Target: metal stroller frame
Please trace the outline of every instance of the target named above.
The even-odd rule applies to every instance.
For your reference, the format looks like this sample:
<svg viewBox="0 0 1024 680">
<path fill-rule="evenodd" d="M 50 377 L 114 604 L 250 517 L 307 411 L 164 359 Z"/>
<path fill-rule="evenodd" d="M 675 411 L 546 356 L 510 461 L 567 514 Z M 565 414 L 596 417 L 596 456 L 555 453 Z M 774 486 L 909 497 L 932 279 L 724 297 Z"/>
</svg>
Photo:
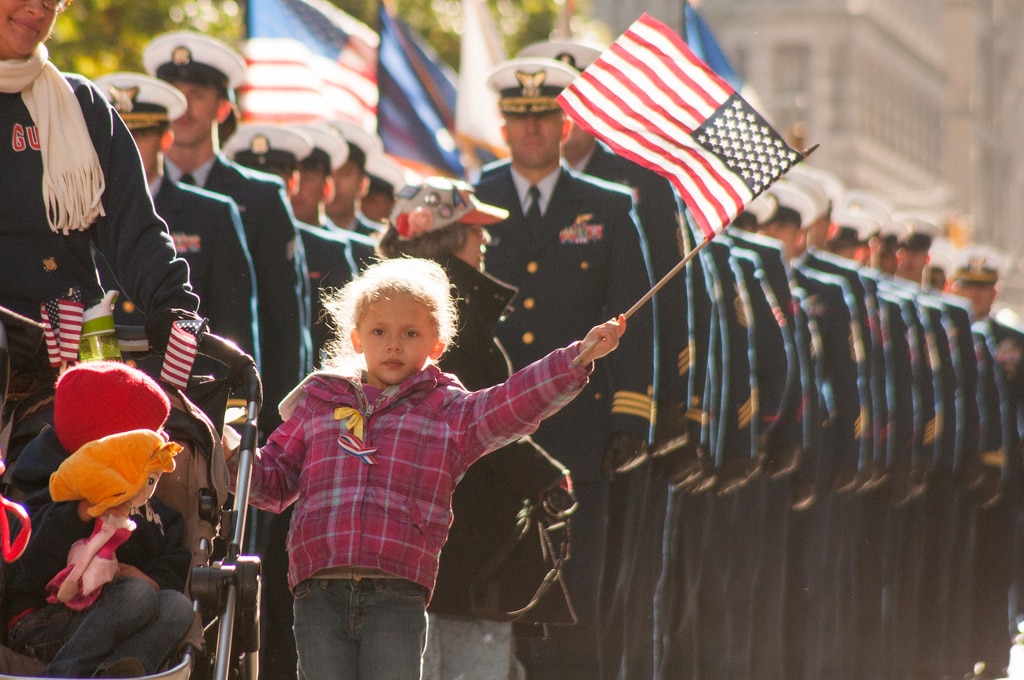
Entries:
<svg viewBox="0 0 1024 680">
<path fill-rule="evenodd" d="M 178 662 L 166 670 L 145 676 L 145 680 L 254 680 L 258 676 L 260 557 L 242 555 L 242 541 L 245 536 L 252 464 L 255 456 L 258 436 L 257 420 L 262 401 L 262 385 L 253 359 L 229 340 L 207 332 L 199 343 L 198 354 L 211 358 L 229 369 L 228 383 L 230 391 L 244 398 L 244 416 L 238 419 L 241 441 L 236 455 L 239 462 L 236 487 L 232 508 L 222 512 L 218 535 L 224 541 L 225 553 L 223 558 L 208 564 L 193 567 L 188 590 L 195 609 L 202 614 L 206 651 L 186 645 Z M 143 328 L 118 326 L 118 337 L 124 354 L 151 353 Z M 0 319 L 0 411 L 6 401 L 10 371 L 10 354 L 6 329 Z M 11 675 L 0 671 L 0 680 L 23 680 L 36 677 L 31 675 Z M 211 650 L 209 639 L 215 623 L 216 631 Z"/>
</svg>

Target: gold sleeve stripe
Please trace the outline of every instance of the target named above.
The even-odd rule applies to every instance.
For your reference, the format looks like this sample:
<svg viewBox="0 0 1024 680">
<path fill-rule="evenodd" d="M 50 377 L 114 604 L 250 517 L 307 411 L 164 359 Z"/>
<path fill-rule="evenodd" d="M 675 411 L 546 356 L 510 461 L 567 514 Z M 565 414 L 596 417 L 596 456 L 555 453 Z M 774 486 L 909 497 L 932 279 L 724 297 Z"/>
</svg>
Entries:
<svg viewBox="0 0 1024 680">
<path fill-rule="evenodd" d="M 615 414 L 629 415 L 639 417 L 651 422 L 654 414 L 654 406 L 653 401 L 650 396 L 634 392 L 626 391 L 618 391 L 613 396 L 611 412 Z"/>
<path fill-rule="evenodd" d="M 686 375 L 690 367 L 690 349 L 687 347 L 680 352 L 677 359 L 677 369 L 679 375 Z"/>
<path fill-rule="evenodd" d="M 705 415 L 704 411 L 699 408 L 689 408 L 686 414 L 686 418 L 691 421 L 698 422 L 703 422 Z"/>
<path fill-rule="evenodd" d="M 938 423 L 936 418 L 933 418 L 925 427 L 923 442 L 925 444 L 931 444 L 934 442 L 936 435 Z"/>
<path fill-rule="evenodd" d="M 753 415 L 753 399 L 748 399 L 738 410 L 738 427 L 745 428 L 749 426 Z"/>
<path fill-rule="evenodd" d="M 1002 468 L 1005 462 L 1005 455 L 1002 449 L 998 449 L 984 452 L 980 456 L 981 462 L 984 466 Z"/>
</svg>

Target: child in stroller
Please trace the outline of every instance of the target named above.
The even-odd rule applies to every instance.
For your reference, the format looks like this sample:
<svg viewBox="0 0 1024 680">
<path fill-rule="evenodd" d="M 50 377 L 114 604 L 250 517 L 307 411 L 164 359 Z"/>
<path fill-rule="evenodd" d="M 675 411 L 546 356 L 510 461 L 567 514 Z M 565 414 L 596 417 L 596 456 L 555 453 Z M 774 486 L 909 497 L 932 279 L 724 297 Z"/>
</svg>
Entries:
<svg viewBox="0 0 1024 680">
<path fill-rule="evenodd" d="M 183 593 L 191 555 L 181 540 L 184 524 L 179 512 L 149 498 L 159 473 L 173 469 L 173 457 L 181 448 L 153 430 L 138 429 L 112 434 L 84 444 L 62 462 L 50 480 L 49 489 L 32 495 L 29 500 L 33 530 L 25 555 L 14 564 L 10 585 L 9 630 L 11 648 L 48 663 L 46 674 L 52 677 L 139 677 L 157 671 L 172 653 L 193 622 L 193 611 L 189 598 Z M 105 560 L 89 559 L 90 547 L 111 541 L 115 544 Z M 118 517 L 135 524 L 107 535 L 105 531 Z M 106 574 L 83 580 L 93 565 L 107 566 Z"/>
<path fill-rule="evenodd" d="M 156 495 L 185 514 L 185 543 L 193 549 L 192 559 L 185 562 L 186 574 L 189 562 L 193 565 L 191 592 L 197 614 L 179 658 L 170 669 L 145 677 L 180 680 L 211 677 L 226 678 L 229 672 L 239 677 L 254 677 L 256 646 L 248 640 L 258 639 L 258 619 L 251 612 L 258 604 L 259 560 L 242 556 L 236 542 L 244 535 L 245 501 L 236 501 L 235 510 L 225 509 L 225 518 L 231 518 L 233 527 L 221 532 L 220 515 L 227 493 L 219 429 L 228 395 L 237 388 L 244 390 L 246 408 L 242 428 L 243 450 L 255 449 L 255 416 L 261 400 L 260 381 L 251 358 L 228 341 L 207 333 L 199 343 L 199 352 L 230 368 L 228 377 L 214 380 L 193 375 L 185 392 L 160 381 L 161 392 L 170 397 L 170 417 L 163 427 L 172 439 L 185 446 L 177 458 L 177 470 L 163 476 Z M 15 476 L 9 471 L 4 481 L 15 483 L 16 487 L 5 486 L 3 492 L 21 499 L 42 488 L 68 450 L 56 436 L 60 428 L 46 424 L 10 467 L 18 469 Z M 0 678 L 38 677 L 42 664 L 0 646 Z M 118 327 L 118 334 L 128 362 L 151 353 L 140 329 Z M 24 341 L 34 335 L 14 329 L 11 350 L 23 353 L 33 352 L 33 343 Z M 8 355 L 3 329 L 0 325 L 0 369 L 8 370 L 8 364 L 25 360 L 17 354 Z M 63 400 L 57 405 L 52 395 L 47 406 L 54 426 L 67 420 Z M 215 539 L 223 538 L 229 557 L 209 567 Z M 107 400 L 105 417 L 114 421 L 129 411 L 123 403 Z M 101 408 L 102 402 L 94 393 L 76 404 L 70 413 L 89 407 Z M 138 403 L 143 411 L 153 411 L 154 400 L 144 398 Z M 205 570 L 200 579 L 203 593 L 196 595 L 196 571 Z M 47 458 L 30 454 L 37 447 L 52 454 Z M 78 369 L 99 370 L 96 363 L 79 365 Z M 10 580 L 11 565 L 6 565 L 0 576 Z M 142 421 L 142 427 L 155 427 L 150 416 Z M 200 402 L 211 417 L 195 405 Z M 120 421 L 118 427 L 133 426 Z M 13 612 L 6 608 L 5 617 Z"/>
</svg>

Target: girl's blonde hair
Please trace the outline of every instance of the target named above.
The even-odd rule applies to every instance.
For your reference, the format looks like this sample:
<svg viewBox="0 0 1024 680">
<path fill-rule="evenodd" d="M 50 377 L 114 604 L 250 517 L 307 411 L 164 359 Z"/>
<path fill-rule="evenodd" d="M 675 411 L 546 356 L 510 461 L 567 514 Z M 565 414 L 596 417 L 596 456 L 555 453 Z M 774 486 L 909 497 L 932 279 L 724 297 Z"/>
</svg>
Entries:
<svg viewBox="0 0 1024 680">
<path fill-rule="evenodd" d="M 351 334 L 372 304 L 398 296 L 406 295 L 426 307 L 439 340 L 447 347 L 454 341 L 457 327 L 457 310 L 450 282 L 443 268 L 434 261 L 417 258 L 395 258 L 378 262 L 371 265 L 338 291 L 325 295 L 324 308 L 331 320 L 335 330 L 335 338 L 325 346 L 324 368 L 346 369 L 359 364 L 359 357 L 351 343 Z"/>
</svg>

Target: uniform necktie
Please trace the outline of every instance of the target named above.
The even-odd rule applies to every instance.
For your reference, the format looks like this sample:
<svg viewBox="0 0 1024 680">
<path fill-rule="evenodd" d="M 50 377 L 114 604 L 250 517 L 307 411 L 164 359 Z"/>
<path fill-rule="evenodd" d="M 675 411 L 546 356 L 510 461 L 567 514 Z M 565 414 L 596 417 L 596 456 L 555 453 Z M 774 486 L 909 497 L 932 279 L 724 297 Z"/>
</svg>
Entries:
<svg viewBox="0 0 1024 680">
<path fill-rule="evenodd" d="M 183 173 L 179 180 L 179 183 L 192 185 L 196 184 L 194 176 L 190 173 Z"/>
<path fill-rule="evenodd" d="M 530 206 L 525 216 L 528 222 L 535 223 L 540 221 L 542 217 L 540 202 L 540 189 L 535 185 L 531 185 L 528 190 L 528 195 L 531 200 Z"/>
</svg>

